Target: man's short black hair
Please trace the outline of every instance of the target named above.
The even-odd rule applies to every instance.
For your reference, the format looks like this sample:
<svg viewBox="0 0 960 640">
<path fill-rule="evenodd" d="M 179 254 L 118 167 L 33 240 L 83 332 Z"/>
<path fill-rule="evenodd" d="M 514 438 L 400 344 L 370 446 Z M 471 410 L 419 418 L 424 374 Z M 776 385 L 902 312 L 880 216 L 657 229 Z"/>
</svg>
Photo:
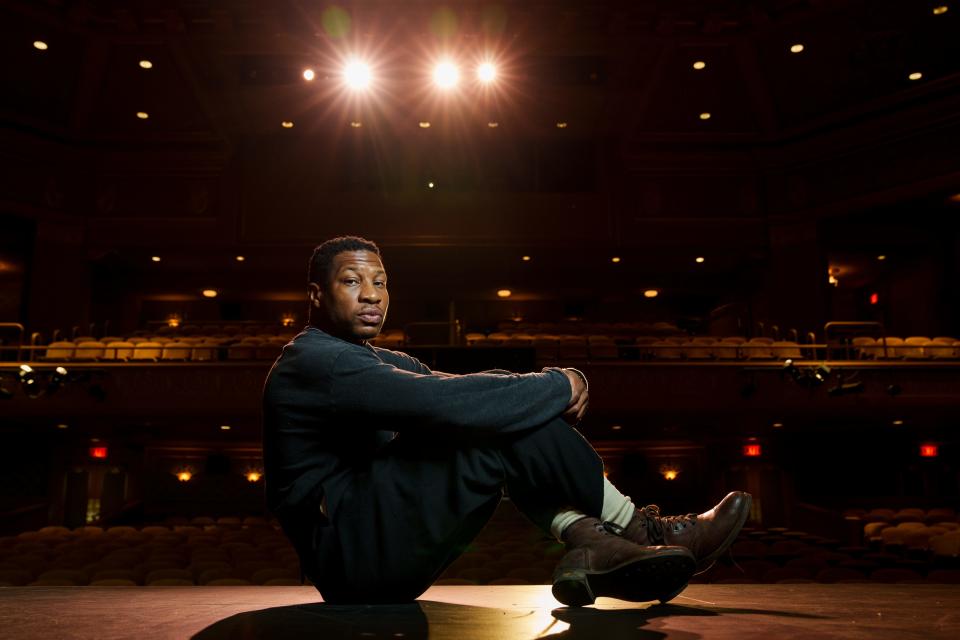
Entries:
<svg viewBox="0 0 960 640">
<path fill-rule="evenodd" d="M 368 251 L 380 256 L 380 251 L 375 243 L 359 236 L 341 236 L 330 239 L 315 247 L 309 263 L 308 276 L 308 282 L 315 283 L 324 288 L 329 284 L 331 266 L 335 256 L 343 252 L 360 251 Z"/>
</svg>

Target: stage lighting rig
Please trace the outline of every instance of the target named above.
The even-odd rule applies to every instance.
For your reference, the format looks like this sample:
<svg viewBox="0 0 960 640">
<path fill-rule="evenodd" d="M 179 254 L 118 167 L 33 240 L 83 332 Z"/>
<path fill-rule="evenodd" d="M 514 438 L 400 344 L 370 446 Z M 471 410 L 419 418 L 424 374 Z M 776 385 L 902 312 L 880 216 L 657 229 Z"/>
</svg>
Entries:
<svg viewBox="0 0 960 640">
<path fill-rule="evenodd" d="M 849 377 L 847 382 L 844 382 L 843 375 L 838 373 L 836 385 L 827 390 L 828 395 L 835 397 L 837 396 L 861 393 L 864 391 L 863 381 L 855 380 Z"/>
<path fill-rule="evenodd" d="M 46 394 L 50 395 L 54 393 L 67 381 L 68 373 L 67 369 L 59 365 L 50 375 L 50 378 L 46 388 Z"/>
<path fill-rule="evenodd" d="M 782 371 L 787 374 L 798 384 L 803 387 L 810 388 L 816 387 L 821 385 L 825 382 L 831 371 L 827 365 L 821 364 L 811 367 L 807 367 L 801 370 L 797 367 L 792 359 L 785 359 L 783 366 Z"/>
<path fill-rule="evenodd" d="M 42 395 L 43 391 L 40 385 L 40 378 L 38 374 L 30 365 L 22 364 L 18 374 L 21 387 L 28 398 L 36 398 Z"/>
</svg>

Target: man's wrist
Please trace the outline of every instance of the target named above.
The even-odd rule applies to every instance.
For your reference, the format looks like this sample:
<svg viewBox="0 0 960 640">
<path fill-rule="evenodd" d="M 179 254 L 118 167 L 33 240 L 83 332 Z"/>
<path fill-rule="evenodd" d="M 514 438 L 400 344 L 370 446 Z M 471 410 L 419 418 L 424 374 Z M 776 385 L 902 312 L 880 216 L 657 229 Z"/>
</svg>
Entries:
<svg viewBox="0 0 960 640">
<path fill-rule="evenodd" d="M 589 391 L 589 383 L 584 373 L 578 369 L 572 367 L 568 367 L 563 370 L 574 372 L 583 382 L 586 391 Z"/>
</svg>

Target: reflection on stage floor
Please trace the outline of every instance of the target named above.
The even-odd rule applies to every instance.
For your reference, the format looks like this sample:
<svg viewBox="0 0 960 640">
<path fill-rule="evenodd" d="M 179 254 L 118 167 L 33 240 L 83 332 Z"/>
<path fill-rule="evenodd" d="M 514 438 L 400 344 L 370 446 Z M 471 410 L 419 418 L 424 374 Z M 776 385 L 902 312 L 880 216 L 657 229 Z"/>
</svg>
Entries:
<svg viewBox="0 0 960 640">
<path fill-rule="evenodd" d="M 582 639 L 809 638 L 960 638 L 960 586 L 911 584 L 806 584 L 732 585 L 692 585 L 670 604 L 634 603 L 601 598 L 594 607 L 567 609 L 553 599 L 548 586 L 442 586 L 432 588 L 414 604 L 352 606 L 324 604 L 312 587 L 0 587 L 0 636 L 12 638 L 192 638 L 199 640 L 250 638 L 382 638 L 471 640 L 475 639 L 520 640 L 530 638 Z"/>
</svg>

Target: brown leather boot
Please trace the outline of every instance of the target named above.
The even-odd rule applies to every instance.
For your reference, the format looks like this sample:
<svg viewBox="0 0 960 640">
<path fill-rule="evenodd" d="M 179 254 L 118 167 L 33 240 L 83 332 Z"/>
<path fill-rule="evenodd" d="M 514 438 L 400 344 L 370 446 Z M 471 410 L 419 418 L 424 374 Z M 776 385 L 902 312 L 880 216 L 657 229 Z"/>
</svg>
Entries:
<svg viewBox="0 0 960 640">
<path fill-rule="evenodd" d="M 665 546 L 640 546 L 609 532 L 597 518 L 586 517 L 573 523 L 564 531 L 563 538 L 569 550 L 555 569 L 552 592 L 557 600 L 569 606 L 581 606 L 592 604 L 597 597 L 603 596 L 632 601 L 670 600 L 682 591 L 693 574 L 696 564 L 693 554 L 685 548 Z"/>
<path fill-rule="evenodd" d="M 611 523 L 605 523 L 606 527 L 639 545 L 676 545 L 690 549 L 697 561 L 697 573 L 708 569 L 720 554 L 727 550 L 737 536 L 749 515 L 752 501 L 751 495 L 740 490 L 728 494 L 721 502 L 705 513 L 680 516 L 661 516 L 656 504 L 637 509 L 630 524 L 621 531 Z"/>
</svg>

